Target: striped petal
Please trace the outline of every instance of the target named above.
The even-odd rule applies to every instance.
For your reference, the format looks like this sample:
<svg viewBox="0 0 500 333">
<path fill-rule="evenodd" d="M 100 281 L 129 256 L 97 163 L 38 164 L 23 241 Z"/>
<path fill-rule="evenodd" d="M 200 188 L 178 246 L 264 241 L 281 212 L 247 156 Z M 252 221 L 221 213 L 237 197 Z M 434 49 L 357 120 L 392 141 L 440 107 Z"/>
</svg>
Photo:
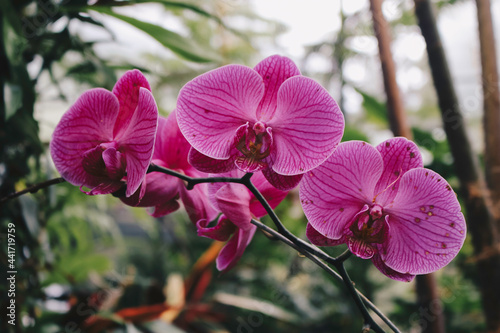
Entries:
<svg viewBox="0 0 500 333">
<path fill-rule="evenodd" d="M 296 175 L 290 176 L 281 175 L 275 172 L 271 168 L 267 168 L 263 170 L 262 169 L 262 173 L 271 185 L 280 190 L 285 191 L 289 191 L 297 186 L 303 178 L 303 174 Z"/>
<path fill-rule="evenodd" d="M 180 130 L 191 145 L 202 154 L 217 159 L 226 159 L 230 157 L 230 152 L 233 145 L 237 129 L 248 122 L 255 122 L 256 111 L 264 93 L 264 86 L 261 76 L 250 68 L 239 65 L 229 65 L 208 72 L 197 77 L 185 85 L 180 91 L 177 104 L 177 117 Z"/>
<path fill-rule="evenodd" d="M 139 102 L 139 91 L 141 87 L 151 91 L 150 85 L 142 73 L 139 70 L 135 69 L 126 72 L 116 83 L 113 89 L 113 93 L 118 99 L 120 106 L 120 112 L 114 126 L 114 137 L 119 136 L 119 132 L 126 130 L 129 126 L 134 112 Z"/>
<path fill-rule="evenodd" d="M 265 85 L 265 92 L 257 110 L 256 118 L 264 122 L 265 122 L 271 119 L 276 111 L 277 105 L 277 97 L 280 86 L 289 78 L 293 76 L 300 75 L 300 72 L 294 62 L 288 58 L 276 55 L 265 58 L 253 69 L 260 74 Z"/>
<path fill-rule="evenodd" d="M 146 88 L 140 88 L 138 104 L 136 110 L 133 114 L 128 127 L 125 131 L 121 132 L 121 136 L 117 140 L 126 158 L 127 164 L 127 189 L 126 196 L 132 195 L 139 187 L 143 181 L 150 163 L 152 159 L 158 120 L 158 110 L 152 94 Z"/>
<path fill-rule="evenodd" d="M 422 168 L 409 170 L 401 178 L 399 189 L 393 204 L 385 208 L 385 212 L 388 214 L 390 227 L 390 237 L 381 252 L 381 258 L 386 265 L 397 272 L 408 274 L 426 274 L 437 270 L 448 264 L 457 254 L 465 241 L 466 226 L 460 205 L 455 194 L 447 182 L 435 172 Z"/>
<path fill-rule="evenodd" d="M 375 267 L 381 272 L 388 277 L 394 280 L 405 282 L 410 282 L 414 279 L 415 275 L 411 274 L 406 274 L 398 272 L 392 269 L 385 264 L 382 260 L 379 254 L 375 254 L 371 259 Z"/>
<path fill-rule="evenodd" d="M 385 141 L 378 145 L 377 149 L 380 153 L 384 162 L 384 169 L 379 181 L 375 189 L 375 193 L 377 197 L 376 201 L 383 206 L 391 202 L 396 195 L 399 187 L 399 181 L 402 175 L 410 169 L 423 167 L 422 157 L 415 143 L 402 137 L 397 137 Z"/>
<path fill-rule="evenodd" d="M 315 245 L 318 246 L 335 246 L 346 243 L 345 239 L 343 238 L 338 239 L 340 240 L 335 240 L 328 238 L 324 236 L 320 233 L 309 223 L 308 222 L 306 229 L 306 235 L 310 242 Z"/>
<path fill-rule="evenodd" d="M 295 76 L 285 81 L 281 86 L 278 93 L 277 108 L 273 118 L 266 122 L 267 126 L 272 128 L 274 143 L 274 148 L 271 152 L 273 162 L 272 169 L 279 174 L 286 175 L 295 175 L 307 172 L 324 162 L 333 152 L 341 140 L 344 128 L 344 118 L 337 104 L 324 88 L 312 79 L 300 76 Z"/>
<path fill-rule="evenodd" d="M 227 159 L 214 159 L 202 154 L 192 147 L 189 152 L 188 159 L 189 163 L 196 169 L 202 172 L 209 173 L 225 173 L 230 171 L 236 168 L 235 164 L 235 160 L 236 156 L 234 155 Z"/>
<path fill-rule="evenodd" d="M 55 129 L 50 146 L 51 155 L 57 169 L 63 178 L 73 185 L 81 186 L 82 185 L 91 188 L 100 183 L 102 179 L 98 179 L 85 171 L 83 165 L 84 154 L 104 142 L 111 142 L 113 139 L 113 127 L 119 112 L 119 104 L 117 98 L 110 92 L 104 89 L 96 88 L 83 93 L 71 108 L 65 113 Z"/>
<path fill-rule="evenodd" d="M 340 144 L 328 160 L 317 168 L 305 174 L 300 185 L 300 197 L 303 209 L 310 224 L 321 234 L 328 238 L 336 240 L 342 238 L 346 227 L 365 204 L 371 204 L 374 190 L 383 168 L 382 158 L 376 149 L 370 145 L 360 141 L 351 141 Z"/>
</svg>

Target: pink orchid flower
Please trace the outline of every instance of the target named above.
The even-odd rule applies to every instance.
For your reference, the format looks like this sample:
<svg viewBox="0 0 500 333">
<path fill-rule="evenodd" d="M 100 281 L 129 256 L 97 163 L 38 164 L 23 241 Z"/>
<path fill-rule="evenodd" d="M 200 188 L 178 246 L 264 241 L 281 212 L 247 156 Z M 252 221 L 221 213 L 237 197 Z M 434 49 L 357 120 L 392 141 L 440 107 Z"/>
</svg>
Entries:
<svg viewBox="0 0 500 333">
<path fill-rule="evenodd" d="M 216 261 L 217 268 L 221 271 L 226 271 L 232 268 L 242 256 L 247 246 L 250 242 L 256 230 L 256 226 L 251 223 L 251 219 L 257 219 L 266 215 L 266 210 L 250 191 L 243 184 L 227 183 L 211 183 L 209 186 L 209 197 L 211 202 L 221 214 L 215 226 L 209 226 L 210 221 L 206 219 L 199 220 L 197 224 L 198 231 L 198 235 L 221 241 L 228 241 L 219 254 Z M 273 209 L 285 198 L 287 192 L 279 190 L 272 186 L 264 177 L 261 173 L 257 173 L 251 178 L 252 182 L 265 198 Z M 234 170 L 221 176 L 226 177 L 242 177 L 244 173 L 238 170 Z"/>
<path fill-rule="evenodd" d="M 127 183 L 126 196 L 130 196 L 137 191 L 144 179 L 152 157 L 157 125 L 158 111 L 155 101 L 151 93 L 149 83 L 139 70 L 133 70 L 125 73 L 118 81 L 111 92 L 101 88 L 92 89 L 84 93 L 63 116 L 61 120 L 56 127 L 50 146 L 51 155 L 57 169 L 65 180 L 74 185 L 90 188 L 89 195 L 112 193 L 122 188 L 124 179 Z"/>
<path fill-rule="evenodd" d="M 447 265 L 457 254 L 465 241 L 466 226 L 459 202 L 449 184 L 437 173 L 423 167 L 422 158 L 415 143 L 400 137 L 385 141 L 375 148 L 363 142 L 355 141 L 342 143 L 326 162 L 305 176 L 300 186 L 300 196 L 303 208 L 309 223 L 307 227 L 307 236 L 312 243 L 321 246 L 330 246 L 346 243 L 351 252 L 361 258 L 370 259 L 381 272 L 392 279 L 403 281 L 411 281 L 416 274 L 426 274 L 437 270 Z"/>
<path fill-rule="evenodd" d="M 146 175 L 146 191 L 141 199 L 137 193 L 131 197 L 127 198 L 120 198 L 125 204 L 138 207 L 152 207 L 151 215 L 155 217 L 160 217 L 176 211 L 180 207 L 179 200 L 181 200 L 191 220 L 195 224 L 199 219 L 206 218 L 211 219 L 215 218 L 218 214 L 208 201 L 208 184 L 199 184 L 189 191 L 186 188 L 184 181 L 176 177 L 157 172 L 153 172 Z M 159 116 L 157 136 L 154 148 L 152 163 L 178 172 L 194 178 L 208 177 L 208 174 L 203 173 L 193 168 L 188 162 L 188 154 L 191 147 L 181 133 L 178 127 L 176 117 L 176 112 L 174 111 L 166 118 Z"/>
<path fill-rule="evenodd" d="M 276 55 L 266 58 L 253 69 L 239 65 L 228 65 L 211 71 L 199 76 L 188 83 L 181 89 L 177 105 L 179 126 L 181 131 L 192 146 L 189 159 L 191 164 L 201 171 L 213 173 L 227 172 L 235 168 L 248 172 L 262 171 L 267 180 L 278 189 L 289 190 L 299 183 L 304 173 L 318 166 L 330 156 L 340 141 L 343 133 L 344 125 L 344 118 L 337 104 L 324 88 L 312 79 L 302 76 L 296 66 L 290 59 Z"/>
</svg>

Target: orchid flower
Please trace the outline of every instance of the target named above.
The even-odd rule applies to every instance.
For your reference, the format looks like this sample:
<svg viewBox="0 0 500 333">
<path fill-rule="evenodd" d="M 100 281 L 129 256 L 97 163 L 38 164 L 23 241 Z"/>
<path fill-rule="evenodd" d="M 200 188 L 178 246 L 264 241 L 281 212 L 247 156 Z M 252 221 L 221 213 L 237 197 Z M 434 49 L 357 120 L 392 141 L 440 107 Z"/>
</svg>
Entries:
<svg viewBox="0 0 500 333">
<path fill-rule="evenodd" d="M 340 141 L 344 128 L 344 118 L 337 104 L 324 88 L 312 79 L 300 75 L 298 68 L 290 59 L 276 55 L 266 58 L 253 69 L 239 65 L 228 65 L 200 75 L 185 85 L 180 92 L 177 105 L 179 128 L 193 148 L 190 153 L 189 160 L 194 167 L 204 172 L 217 173 L 227 172 L 236 168 L 245 172 L 253 172 L 262 171 L 266 179 L 275 187 L 282 190 L 289 190 L 299 183 L 304 173 L 318 166 L 330 156 Z"/>
<path fill-rule="evenodd" d="M 411 281 L 416 274 L 425 274 L 438 270 L 446 265 L 456 256 L 463 244 L 466 232 L 465 220 L 455 193 L 445 179 L 435 172 L 423 167 L 422 159 L 417 147 L 414 143 L 404 138 L 398 137 L 386 141 L 375 147 L 360 141 L 343 142 L 326 162 L 305 176 L 300 187 L 300 197 L 305 214 L 309 222 L 307 229 L 307 236 L 312 243 L 319 246 L 330 246 L 347 243 L 349 250 L 358 257 L 372 260 L 373 264 L 385 275 L 396 280 Z"/>
<path fill-rule="evenodd" d="M 152 207 L 151 215 L 155 217 L 160 217 L 175 211 L 180 207 L 179 202 L 179 198 L 183 203 L 185 208 L 191 220 L 195 223 L 202 218 L 212 219 L 216 217 L 217 213 L 208 201 L 208 185 L 204 183 L 196 185 L 192 190 L 188 191 L 183 181 L 176 177 L 157 172 L 153 172 L 146 175 L 146 191 L 142 198 L 137 194 L 129 198 L 120 198 L 124 203 L 132 206 L 143 207 Z M 174 111 L 166 118 L 159 116 L 157 136 L 154 149 L 152 163 L 178 172 L 194 178 L 207 177 L 208 175 L 193 168 L 188 162 L 188 152 L 191 147 L 179 130 L 176 118 L 176 112 Z"/>
<path fill-rule="evenodd" d="M 125 180 L 127 185 L 125 196 L 129 197 L 137 191 L 144 179 L 152 157 L 157 125 L 158 111 L 155 101 L 151 93 L 149 83 L 139 70 L 133 70 L 125 73 L 115 85 L 112 92 L 101 88 L 92 89 L 84 93 L 63 116 L 55 129 L 50 146 L 51 155 L 57 169 L 65 180 L 74 185 L 90 188 L 89 195 L 111 193 L 121 189 Z"/>
<path fill-rule="evenodd" d="M 251 223 L 251 219 L 257 219 L 266 215 L 267 213 L 263 206 L 247 188 L 243 184 L 229 183 L 211 183 L 209 186 L 209 198 L 214 207 L 223 214 L 218 219 L 215 226 L 209 226 L 211 220 L 203 219 L 197 221 L 198 235 L 221 241 L 228 241 L 219 254 L 216 261 L 217 268 L 221 271 L 226 271 L 232 268 L 242 256 L 247 246 L 250 242 L 256 230 L 256 226 Z M 285 198 L 287 192 L 276 189 L 265 179 L 262 173 L 258 173 L 252 176 L 252 182 L 268 202 L 273 209 Z M 244 174 L 241 170 L 234 170 L 219 176 L 241 178 Z"/>
</svg>

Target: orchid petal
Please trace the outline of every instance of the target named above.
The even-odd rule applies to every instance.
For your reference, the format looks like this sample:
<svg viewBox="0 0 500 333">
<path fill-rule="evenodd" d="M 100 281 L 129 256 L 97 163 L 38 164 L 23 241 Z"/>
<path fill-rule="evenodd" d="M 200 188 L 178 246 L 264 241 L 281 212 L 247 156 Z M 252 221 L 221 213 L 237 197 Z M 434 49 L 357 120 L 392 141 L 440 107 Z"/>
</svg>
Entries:
<svg viewBox="0 0 500 333">
<path fill-rule="evenodd" d="M 188 191 L 185 186 L 182 186 L 180 190 L 180 196 L 183 203 L 185 209 L 190 219 L 194 223 L 201 219 L 207 219 L 209 222 L 217 217 L 218 213 L 215 209 L 210 203 L 208 199 L 208 188 L 207 184 L 197 184 L 193 189 Z"/>
<path fill-rule="evenodd" d="M 264 162 L 258 160 L 252 157 L 239 156 L 234 159 L 234 163 L 238 169 L 247 173 L 253 173 L 258 172 L 266 168 L 268 168 L 268 165 Z"/>
<path fill-rule="evenodd" d="M 263 79 L 265 86 L 265 92 L 256 113 L 257 119 L 266 122 L 272 118 L 277 108 L 277 97 L 280 86 L 289 78 L 293 76 L 300 75 L 300 72 L 294 62 L 288 58 L 276 55 L 265 58 L 253 69 L 260 74 Z"/>
<path fill-rule="evenodd" d="M 209 183 L 208 186 L 208 193 L 209 201 L 212 205 L 215 208 L 219 211 L 221 211 L 220 207 L 218 205 L 216 197 L 217 192 L 223 187 L 226 186 L 226 183 L 220 182 L 216 182 L 214 183 Z M 230 177 L 239 178 L 243 176 L 244 174 L 243 172 L 237 169 L 233 169 L 232 171 L 221 174 L 210 174 L 207 176 L 212 177 Z"/>
<path fill-rule="evenodd" d="M 198 235 L 204 237 L 210 238 L 219 241 L 226 241 L 230 238 L 232 234 L 234 234 L 237 229 L 235 225 L 228 219 L 223 215 L 218 220 L 216 225 L 212 227 L 208 227 L 210 220 L 205 219 L 201 219 L 196 223 Z"/>
<path fill-rule="evenodd" d="M 168 168 L 185 170 L 190 168 L 190 165 L 187 159 L 191 146 L 184 137 L 180 131 L 177 123 L 176 114 L 174 110 L 167 118 L 161 117 L 158 118 L 158 126 L 157 135 L 154 148 L 154 153 L 153 158 L 161 160 Z"/>
<path fill-rule="evenodd" d="M 364 259 L 371 259 L 374 255 L 376 251 L 376 248 L 371 244 L 361 239 L 353 237 L 351 237 L 347 239 L 347 244 L 350 252 L 357 256 L 358 257 Z"/>
<path fill-rule="evenodd" d="M 144 178 L 150 163 L 152 159 L 158 120 L 158 111 L 152 94 L 146 88 L 140 88 L 138 104 L 136 110 L 133 114 L 129 126 L 126 131 L 121 132 L 121 137 L 117 139 L 125 154 L 127 165 L 127 189 L 126 196 L 130 196 L 138 189 Z"/>
<path fill-rule="evenodd" d="M 123 179 L 125 168 L 125 161 L 122 156 L 122 154 L 113 147 L 110 147 L 102 152 L 102 159 L 105 165 L 106 171 L 107 171 L 107 175 L 110 179 L 119 180 Z"/>
<path fill-rule="evenodd" d="M 305 173 L 323 163 L 332 153 L 340 142 L 344 128 L 344 118 L 337 104 L 324 88 L 312 79 L 300 76 L 296 76 L 287 80 L 282 84 L 278 93 L 278 105 L 274 117 L 266 124 L 273 130 L 274 148 L 271 152 L 273 163 L 272 167 L 275 172 L 284 175 L 293 175 Z"/>
<path fill-rule="evenodd" d="M 391 236 L 380 253 L 383 261 L 386 265 L 398 272 L 409 274 L 426 274 L 437 270 L 448 264 L 456 255 L 462 246 L 465 238 L 466 226 L 460 205 L 455 194 L 445 179 L 433 171 L 422 168 L 408 170 L 401 178 L 399 190 L 392 204 L 385 208 L 385 213 L 388 214 Z"/>
<path fill-rule="evenodd" d="M 306 229 L 306 235 L 307 237 L 311 243 L 317 246 L 335 246 L 346 243 L 344 238 L 342 238 L 338 240 L 334 240 L 326 237 L 321 234 L 309 223 L 308 222 Z"/>
<path fill-rule="evenodd" d="M 252 176 L 251 181 L 263 196 L 271 207 L 273 209 L 277 207 L 286 196 L 288 192 L 277 189 L 272 185 L 268 182 L 262 173 L 257 173 Z M 260 202 L 252 195 L 250 203 L 250 210 L 253 216 L 259 218 L 268 214 Z"/>
<path fill-rule="evenodd" d="M 220 252 L 216 260 L 216 266 L 219 271 L 226 271 L 232 268 L 242 256 L 246 248 L 252 239 L 254 235 L 257 228 L 253 225 L 248 229 L 239 229 L 228 242 Z"/>
<path fill-rule="evenodd" d="M 223 214 L 240 229 L 248 229 L 252 227 L 251 221 L 252 217 L 250 211 L 250 203 L 251 195 L 247 188 L 244 185 L 232 183 L 228 183 L 219 189 L 215 195 L 218 207 Z"/>
<path fill-rule="evenodd" d="M 124 185 L 124 183 L 119 181 L 113 181 L 108 179 L 102 183 L 97 186 L 93 188 L 89 191 L 84 191 L 80 186 L 80 190 L 88 195 L 100 195 L 109 194 L 117 191 L 121 189 Z"/>
<path fill-rule="evenodd" d="M 223 173 L 228 172 L 235 169 L 235 165 L 233 157 L 223 160 L 218 159 L 214 159 L 202 154 L 192 147 L 189 152 L 188 159 L 189 163 L 196 169 L 203 172 L 210 173 Z"/>
<path fill-rule="evenodd" d="M 264 93 L 264 86 L 261 75 L 247 67 L 239 65 L 229 65 L 211 71 L 201 75 L 186 84 L 180 91 L 177 104 L 177 119 L 181 131 L 189 143 L 197 150 L 203 154 L 216 159 L 226 159 L 230 157 L 230 153 L 236 131 L 240 126 L 250 121 L 255 122 L 255 113 Z"/>
<path fill-rule="evenodd" d="M 375 267 L 381 272 L 388 277 L 394 280 L 405 282 L 410 282 L 414 279 L 415 275 L 411 274 L 406 274 L 398 272 L 385 265 L 381 258 L 379 254 L 375 254 L 371 259 Z"/>
<path fill-rule="evenodd" d="M 87 174 L 86 186 L 93 184 L 97 185 L 97 184 L 101 183 L 103 179 L 107 179 L 106 166 L 103 159 L 103 148 L 99 145 L 83 153 L 82 167 L 88 175 Z"/>
<path fill-rule="evenodd" d="M 56 127 L 50 146 L 51 155 L 57 169 L 63 178 L 70 183 L 78 186 L 82 185 L 90 187 L 97 184 L 94 177 L 89 175 L 84 169 L 83 165 L 84 153 L 94 148 L 103 142 L 109 142 L 113 140 L 113 127 L 119 111 L 119 104 L 117 98 L 110 92 L 104 89 L 96 88 L 83 93 L 71 108 L 63 116 L 61 120 Z"/>
<path fill-rule="evenodd" d="M 159 205 L 157 205 L 151 208 L 148 212 L 152 217 L 158 218 L 167 215 L 176 211 L 180 208 L 180 205 L 178 201 L 174 199 L 171 199 L 173 200 L 163 202 Z"/>
<path fill-rule="evenodd" d="M 391 202 L 396 195 L 399 187 L 399 181 L 402 175 L 410 169 L 423 167 L 422 157 L 415 143 L 402 137 L 397 137 L 385 141 L 378 145 L 377 149 L 380 153 L 384 162 L 384 169 L 379 181 L 375 189 L 375 193 L 377 197 L 376 201 L 383 206 Z"/>
<path fill-rule="evenodd" d="M 115 137 L 119 135 L 119 132 L 125 131 L 129 127 L 133 114 L 135 111 L 139 101 L 139 89 L 142 87 L 150 91 L 151 89 L 148 82 L 142 73 L 138 70 L 134 69 L 126 72 L 116 83 L 113 89 L 113 94 L 118 98 L 120 106 L 120 112 L 115 123 L 113 132 Z"/>
<path fill-rule="evenodd" d="M 157 172 L 146 174 L 146 183 L 141 186 L 147 188 L 142 199 L 138 190 L 131 197 L 120 197 L 121 201 L 130 206 L 143 207 L 159 207 L 171 201 L 176 201 L 179 197 L 179 188 L 184 187 L 183 183 L 176 177 Z M 157 211 L 165 211 L 165 209 L 160 209 Z M 172 204 L 168 204 L 168 206 L 172 206 Z"/>
<path fill-rule="evenodd" d="M 284 191 L 288 191 L 294 188 L 299 184 L 303 177 L 303 174 L 288 176 L 281 175 L 275 172 L 272 169 L 268 168 L 263 170 L 262 169 L 262 173 L 271 185 L 280 190 Z"/>
<path fill-rule="evenodd" d="M 336 240 L 341 238 L 347 225 L 352 222 L 355 215 L 362 209 L 365 204 L 372 202 L 374 188 L 382 172 L 383 167 L 382 158 L 376 149 L 370 145 L 360 141 L 351 141 L 340 144 L 336 150 L 329 159 L 317 168 L 305 174 L 300 186 L 300 197 L 303 209 L 309 222 L 318 232 L 326 237 Z"/>
</svg>

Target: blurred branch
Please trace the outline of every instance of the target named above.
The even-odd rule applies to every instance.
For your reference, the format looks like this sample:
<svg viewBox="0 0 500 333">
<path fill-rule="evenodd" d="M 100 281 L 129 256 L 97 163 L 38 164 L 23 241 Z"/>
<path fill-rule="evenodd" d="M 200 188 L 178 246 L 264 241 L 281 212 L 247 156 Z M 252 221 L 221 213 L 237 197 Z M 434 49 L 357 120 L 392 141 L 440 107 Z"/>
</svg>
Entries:
<svg viewBox="0 0 500 333">
<path fill-rule="evenodd" d="M 468 227 L 471 234 L 475 253 L 478 258 L 484 253 L 491 252 L 483 259 L 477 261 L 477 271 L 479 278 L 478 287 L 481 293 L 484 313 L 485 313 L 488 330 L 492 332 L 500 332 L 500 283 L 500 252 L 492 251 L 498 242 L 498 236 L 491 210 L 491 204 L 484 180 L 467 136 L 464 122 L 454 88 L 445 54 L 437 28 L 431 3 L 429 0 L 415 0 L 415 10 L 419 26 L 427 46 L 427 52 L 435 88 L 437 94 L 444 127 L 454 161 L 456 172 L 461 184 L 461 189 L 465 203 Z"/>
<path fill-rule="evenodd" d="M 39 190 L 50 186 L 53 185 L 61 183 L 66 181 L 62 178 L 54 178 L 34 185 L 23 190 L 16 192 L 10 194 L 4 197 L 0 198 L 0 204 L 12 199 L 20 196 L 27 193 L 35 193 Z"/>
</svg>

